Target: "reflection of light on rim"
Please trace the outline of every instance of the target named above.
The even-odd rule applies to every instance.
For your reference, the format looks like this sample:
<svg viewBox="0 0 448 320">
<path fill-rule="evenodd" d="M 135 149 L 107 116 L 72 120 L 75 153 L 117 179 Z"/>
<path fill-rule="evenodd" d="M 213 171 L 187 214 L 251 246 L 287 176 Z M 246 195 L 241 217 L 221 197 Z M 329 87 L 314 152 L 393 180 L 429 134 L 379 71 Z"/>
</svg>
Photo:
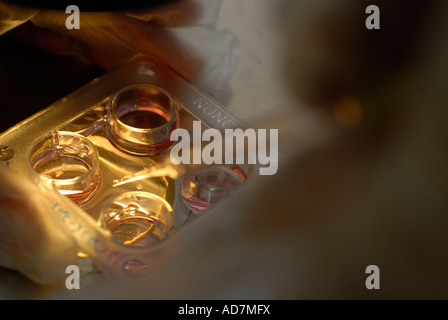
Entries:
<svg viewBox="0 0 448 320">
<path fill-rule="evenodd" d="M 99 155 L 97 149 L 89 139 L 79 134 L 68 131 L 54 131 L 51 136 L 48 136 L 36 144 L 43 143 L 37 150 L 36 146 L 30 151 L 28 165 L 44 180 L 52 184 L 60 193 L 69 197 L 84 193 L 90 191 L 85 197 L 78 199 L 71 199 L 79 204 L 85 203 L 96 193 L 101 183 L 101 173 L 99 169 Z M 45 176 L 44 172 L 38 171 L 42 166 L 54 160 L 59 158 L 63 160 L 70 157 L 79 161 L 86 171 L 80 175 L 72 178 L 65 178 L 61 179 L 56 177 L 51 177 Z M 82 190 L 65 190 L 60 188 L 67 186 L 75 186 L 79 183 L 83 186 Z M 76 142 L 80 142 L 89 149 L 85 152 L 75 146 Z M 98 178 L 97 184 L 90 186 L 91 190 L 89 190 L 89 184 L 94 181 L 96 175 Z M 75 151 L 64 155 L 67 149 Z"/>
<path fill-rule="evenodd" d="M 177 115 L 178 111 L 177 104 L 173 101 L 171 97 L 166 90 L 155 86 L 141 84 L 143 85 L 133 85 L 120 90 L 112 97 L 110 101 L 111 115 L 112 119 L 118 123 L 122 126 L 131 131 L 141 132 L 139 133 L 153 132 L 157 130 L 160 130 L 173 125 L 174 122 L 177 121 Z M 119 106 L 116 102 L 119 97 L 124 93 L 125 93 L 130 91 L 134 89 L 141 90 L 148 89 L 156 91 L 163 93 L 165 97 L 169 99 L 170 107 L 171 119 L 162 125 L 154 128 L 140 128 L 131 126 L 125 123 L 117 116 L 116 109 Z"/>
<path fill-rule="evenodd" d="M 170 139 L 170 134 L 174 128 L 178 126 L 178 104 L 172 96 L 165 90 L 156 86 L 145 84 L 135 84 L 120 90 L 113 94 L 108 103 L 106 131 L 108 138 L 113 145 L 122 151 L 130 153 L 134 155 L 153 156 L 164 152 L 172 147 L 173 143 Z"/>
<path fill-rule="evenodd" d="M 173 209 L 170 203 L 161 197 L 152 193 L 137 191 L 133 191 L 123 193 L 111 199 L 109 203 L 103 210 L 100 217 L 100 225 L 104 228 L 110 231 L 114 240 L 123 245 L 134 245 L 147 247 L 149 242 L 151 246 L 165 238 L 173 227 L 172 215 Z M 148 224 L 139 224 L 143 221 Z M 156 241 L 152 237 L 155 237 Z"/>
<path fill-rule="evenodd" d="M 48 180 L 55 180 L 58 182 L 68 182 L 65 184 L 71 184 L 85 180 L 86 178 L 98 169 L 98 163 L 99 155 L 97 150 L 95 146 L 85 137 L 79 134 L 73 132 L 65 131 L 58 131 L 53 133 L 51 137 L 52 138 L 56 135 L 58 136 L 57 142 L 60 142 L 59 136 L 72 136 L 79 138 L 83 143 L 87 144 L 89 148 L 93 151 L 93 165 L 88 167 L 90 168 L 87 172 L 80 176 L 73 178 L 68 179 L 48 178 L 41 175 L 43 179 Z M 38 169 L 43 164 L 56 157 L 51 157 L 48 159 L 42 159 L 41 162 L 34 163 L 33 159 L 42 152 L 47 151 L 42 147 L 34 152 L 29 158 L 31 161 L 31 165 L 34 170 Z M 66 144 L 59 144 L 56 147 L 61 146 L 66 146 L 70 147 L 70 145 Z M 52 147 L 54 148 L 56 146 L 53 143 L 54 139 L 52 139 Z"/>
</svg>

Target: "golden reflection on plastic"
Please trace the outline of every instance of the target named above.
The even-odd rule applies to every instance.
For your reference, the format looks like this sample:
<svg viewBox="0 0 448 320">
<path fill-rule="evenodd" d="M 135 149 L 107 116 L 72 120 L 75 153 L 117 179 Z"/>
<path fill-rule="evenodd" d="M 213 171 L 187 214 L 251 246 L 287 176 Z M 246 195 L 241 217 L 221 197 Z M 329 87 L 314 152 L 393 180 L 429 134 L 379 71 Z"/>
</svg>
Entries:
<svg viewBox="0 0 448 320">
<path fill-rule="evenodd" d="M 83 114 L 83 115 L 72 121 L 63 128 L 64 131 L 69 131 L 74 132 L 80 134 L 84 136 L 88 136 L 95 133 L 99 130 L 105 125 L 106 121 L 106 107 L 107 101 L 105 102 L 103 101 L 102 103 Z"/>
<path fill-rule="evenodd" d="M 170 139 L 171 132 L 178 126 L 178 106 L 168 92 L 158 87 L 146 84 L 139 84 L 130 86 L 118 91 L 111 97 L 108 104 L 106 129 L 108 137 L 115 146 L 124 151 L 137 155 L 142 155 L 153 156 L 158 155 L 170 149 L 173 143 Z"/>
<path fill-rule="evenodd" d="M 105 130 L 102 130 L 88 137 L 89 139 L 96 147 L 100 157 L 100 166 L 103 176 L 103 182 L 100 190 L 95 198 L 83 207 L 94 219 L 99 219 L 101 212 L 108 203 L 110 197 L 118 196 L 123 193 L 134 191 L 146 192 L 151 193 L 163 198 L 170 203 L 173 203 L 175 198 L 175 181 L 162 173 L 151 177 L 147 177 L 118 186 L 114 185 L 115 181 L 137 175 L 140 171 L 153 170 L 159 171 L 160 159 L 152 157 L 142 157 L 123 152 L 116 148 L 105 136 Z"/>
<path fill-rule="evenodd" d="M 334 107 L 333 111 L 335 120 L 339 123 L 339 125 L 345 128 L 350 129 L 359 126 L 362 120 L 363 116 L 363 111 L 360 102 L 355 97 L 347 96 L 349 97 L 344 97 L 339 100 Z"/>
<path fill-rule="evenodd" d="M 51 184 L 62 194 L 66 196 L 79 205 L 81 205 L 91 199 L 97 193 L 102 181 L 102 176 L 99 166 L 99 156 L 96 148 L 86 137 L 72 132 L 64 131 L 55 131 L 40 142 L 36 144 L 30 157 L 30 163 L 33 169 L 46 181 Z"/>
</svg>

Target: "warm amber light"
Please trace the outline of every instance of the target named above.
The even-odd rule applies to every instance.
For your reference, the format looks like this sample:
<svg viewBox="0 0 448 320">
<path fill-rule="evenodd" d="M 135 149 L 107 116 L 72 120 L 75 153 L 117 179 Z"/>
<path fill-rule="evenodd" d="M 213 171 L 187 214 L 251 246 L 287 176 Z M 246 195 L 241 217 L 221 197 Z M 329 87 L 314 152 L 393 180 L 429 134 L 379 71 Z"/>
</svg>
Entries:
<svg viewBox="0 0 448 320">
<path fill-rule="evenodd" d="M 361 123 L 362 117 L 362 109 L 360 104 L 358 100 L 353 97 L 345 97 L 338 102 L 334 108 L 334 115 L 335 119 L 342 127 L 349 128 L 353 128 L 357 126 Z"/>
</svg>

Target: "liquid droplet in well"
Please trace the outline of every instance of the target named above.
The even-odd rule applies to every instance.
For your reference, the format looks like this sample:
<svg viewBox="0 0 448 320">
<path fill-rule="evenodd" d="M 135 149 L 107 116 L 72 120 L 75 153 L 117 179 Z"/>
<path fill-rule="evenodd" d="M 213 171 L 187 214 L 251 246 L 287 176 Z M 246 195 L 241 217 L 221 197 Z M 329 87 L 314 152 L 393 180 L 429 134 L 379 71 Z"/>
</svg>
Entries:
<svg viewBox="0 0 448 320">
<path fill-rule="evenodd" d="M 138 260 L 126 260 L 123 265 L 123 270 L 125 274 L 136 276 L 141 275 L 147 273 L 149 270 L 149 266 L 146 264 Z"/>
</svg>

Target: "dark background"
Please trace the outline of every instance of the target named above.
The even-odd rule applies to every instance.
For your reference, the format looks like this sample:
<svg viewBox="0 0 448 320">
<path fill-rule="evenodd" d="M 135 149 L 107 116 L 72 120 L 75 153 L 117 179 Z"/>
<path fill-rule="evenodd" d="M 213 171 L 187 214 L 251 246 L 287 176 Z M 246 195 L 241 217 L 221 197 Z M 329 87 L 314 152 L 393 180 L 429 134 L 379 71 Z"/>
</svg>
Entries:
<svg viewBox="0 0 448 320">
<path fill-rule="evenodd" d="M 84 63 L 73 57 L 56 56 L 15 41 L 6 33 L 0 37 L 0 106 L 2 113 L 0 117 L 0 132 L 2 132 L 80 87 L 105 72 L 101 69 L 91 64 Z"/>
<path fill-rule="evenodd" d="M 7 2 L 23 6 L 43 9 L 60 10 L 65 11 L 69 5 L 76 5 L 82 11 L 105 11 L 126 10 L 156 7 L 169 2 L 180 1 L 183 0 L 113 0 L 103 1 L 81 0 L 7 0 L 4 2 Z"/>
</svg>

